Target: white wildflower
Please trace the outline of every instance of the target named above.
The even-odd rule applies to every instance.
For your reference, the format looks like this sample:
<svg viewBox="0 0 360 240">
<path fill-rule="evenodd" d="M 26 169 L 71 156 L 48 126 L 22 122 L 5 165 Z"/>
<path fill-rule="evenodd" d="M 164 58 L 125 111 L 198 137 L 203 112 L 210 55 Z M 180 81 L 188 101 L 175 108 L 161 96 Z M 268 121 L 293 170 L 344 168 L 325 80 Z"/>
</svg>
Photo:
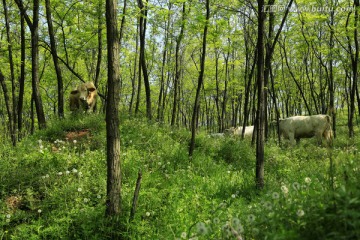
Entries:
<svg viewBox="0 0 360 240">
<path fill-rule="evenodd" d="M 292 185 L 293 189 L 296 190 L 300 190 L 300 184 L 298 182 L 294 182 Z"/>
<path fill-rule="evenodd" d="M 231 225 L 234 227 L 238 226 L 239 224 L 240 226 L 240 219 L 235 217 L 231 219 Z"/>
<path fill-rule="evenodd" d="M 242 225 L 240 224 L 239 224 L 236 229 L 237 232 L 239 233 L 243 233 L 244 231 L 244 229 Z"/>
<path fill-rule="evenodd" d="M 305 183 L 310 184 L 311 182 L 311 178 L 307 177 L 305 179 Z"/>
<path fill-rule="evenodd" d="M 275 192 L 272 193 L 272 198 L 274 199 L 278 199 L 279 197 L 279 193 Z"/>
<path fill-rule="evenodd" d="M 272 205 L 269 201 L 265 201 L 267 202 L 264 202 L 263 206 L 268 210 L 271 210 L 272 209 Z"/>
<path fill-rule="evenodd" d="M 229 238 L 232 234 L 230 227 L 228 224 L 226 224 L 222 226 L 222 231 L 223 231 L 226 238 Z"/>
<path fill-rule="evenodd" d="M 78 188 L 77 191 L 80 192 L 82 191 L 82 188 Z"/>
<path fill-rule="evenodd" d="M 248 221 L 250 222 L 254 222 L 256 218 L 253 214 L 249 214 L 248 217 Z"/>
<path fill-rule="evenodd" d="M 213 221 L 214 224 L 219 224 L 220 223 L 220 219 L 218 218 L 214 218 Z"/>
<path fill-rule="evenodd" d="M 280 187 L 282 188 L 281 189 L 284 194 L 287 194 L 289 192 L 288 188 L 284 185 Z"/>
<path fill-rule="evenodd" d="M 304 216 L 305 214 L 305 212 L 301 209 L 300 209 L 297 211 L 297 215 L 300 217 Z"/>
<path fill-rule="evenodd" d="M 196 224 L 197 229 L 197 233 L 201 235 L 206 235 L 208 232 L 208 230 L 205 224 L 206 223 L 200 222 Z"/>
</svg>

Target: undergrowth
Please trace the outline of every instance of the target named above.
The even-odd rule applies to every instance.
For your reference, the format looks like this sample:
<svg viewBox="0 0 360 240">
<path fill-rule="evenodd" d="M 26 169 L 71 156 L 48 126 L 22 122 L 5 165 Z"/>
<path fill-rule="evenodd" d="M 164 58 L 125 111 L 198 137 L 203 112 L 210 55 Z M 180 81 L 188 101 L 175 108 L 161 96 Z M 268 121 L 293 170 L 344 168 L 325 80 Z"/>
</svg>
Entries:
<svg viewBox="0 0 360 240">
<path fill-rule="evenodd" d="M 122 213 L 115 225 L 105 217 L 106 173 L 106 137 L 104 115 L 92 115 L 53 121 L 48 128 L 24 139 L 16 148 L 5 145 L 0 146 L 0 200 L 0 239 L 111 239 L 115 237 L 125 239 L 360 239 L 359 141 L 349 141 L 341 129 L 332 149 L 317 146 L 311 139 L 303 141 L 293 148 L 276 145 L 273 141 L 267 142 L 265 150 L 265 187 L 262 191 L 255 190 L 255 150 L 249 141 L 226 137 L 213 138 L 204 132 L 199 132 L 196 139 L 196 150 L 192 158 L 188 157 L 189 132 L 185 129 L 179 129 L 140 119 L 121 117 L 121 133 Z M 129 218 L 135 184 L 139 170 L 143 174 L 137 211 L 133 220 Z"/>
</svg>

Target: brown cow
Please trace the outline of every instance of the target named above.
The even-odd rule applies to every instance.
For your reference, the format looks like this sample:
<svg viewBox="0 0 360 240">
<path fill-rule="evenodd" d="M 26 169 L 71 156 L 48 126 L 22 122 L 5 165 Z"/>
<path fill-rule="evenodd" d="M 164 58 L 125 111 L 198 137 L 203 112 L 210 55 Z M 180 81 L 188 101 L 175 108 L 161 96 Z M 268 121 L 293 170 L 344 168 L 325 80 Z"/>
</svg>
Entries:
<svg viewBox="0 0 360 240">
<path fill-rule="evenodd" d="M 284 119 L 279 119 L 279 126 L 280 134 L 286 139 L 290 140 L 290 142 L 293 146 L 295 143 L 295 138 L 298 143 L 301 138 L 307 138 L 316 137 L 319 143 L 323 143 L 322 142 L 323 137 L 329 145 L 332 143 L 333 135 L 331 125 L 331 120 L 330 116 L 326 115 L 313 115 L 311 116 L 295 116 Z"/>
<path fill-rule="evenodd" d="M 88 82 L 80 84 L 76 89 L 71 90 L 69 101 L 70 99 L 70 110 L 73 112 L 81 109 L 87 112 L 93 112 L 96 103 L 97 95 L 97 90 L 93 82 Z"/>
</svg>

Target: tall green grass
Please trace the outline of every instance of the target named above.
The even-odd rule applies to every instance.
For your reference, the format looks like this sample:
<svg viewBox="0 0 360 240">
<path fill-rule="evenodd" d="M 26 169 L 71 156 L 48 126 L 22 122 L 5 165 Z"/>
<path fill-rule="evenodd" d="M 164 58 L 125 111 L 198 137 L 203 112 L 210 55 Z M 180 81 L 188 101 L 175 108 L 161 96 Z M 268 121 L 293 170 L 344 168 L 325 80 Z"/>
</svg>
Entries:
<svg viewBox="0 0 360 240">
<path fill-rule="evenodd" d="M 112 224 L 105 218 L 106 170 L 105 146 L 106 142 L 104 115 L 92 115 L 50 122 L 49 128 L 25 139 L 15 148 L 5 145 L 0 146 L 0 201 L 0 239 L 111 239 L 115 237 L 127 239 L 244 239 L 360 239 L 359 138 L 349 141 L 343 128 L 338 129 L 338 136 L 332 149 L 317 146 L 314 139 L 305 140 L 293 148 L 279 147 L 272 141 L 266 144 L 265 187 L 262 191 L 255 190 L 255 151 L 250 142 L 232 138 L 213 138 L 200 131 L 196 139 L 196 150 L 192 158 L 188 158 L 188 146 L 190 135 L 188 131 L 160 125 L 143 119 L 122 117 L 121 122 L 122 214 L 117 225 Z M 134 219 L 130 222 L 129 217 L 138 170 L 142 170 L 142 182 L 137 210 Z M 83 130 L 90 132 L 83 138 L 66 140 L 68 132 L 78 132 Z"/>
</svg>

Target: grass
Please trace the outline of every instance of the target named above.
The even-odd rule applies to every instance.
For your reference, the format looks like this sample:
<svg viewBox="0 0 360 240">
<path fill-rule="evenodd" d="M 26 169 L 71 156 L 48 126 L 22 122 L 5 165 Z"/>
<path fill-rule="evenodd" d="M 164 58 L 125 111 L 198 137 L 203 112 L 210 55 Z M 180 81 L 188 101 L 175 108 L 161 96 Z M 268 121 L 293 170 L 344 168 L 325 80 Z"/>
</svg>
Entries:
<svg viewBox="0 0 360 240">
<path fill-rule="evenodd" d="M 121 121 L 122 201 L 122 215 L 114 226 L 104 217 L 106 188 L 105 125 L 103 114 L 86 117 L 53 121 L 47 129 L 25 139 L 15 148 L 5 145 L 0 146 L 0 183 L 0 239 L 111 239 L 115 238 L 142 239 L 247 239 L 360 239 L 359 141 L 357 137 L 353 142 L 348 140 L 344 129 L 338 129 L 338 136 L 332 149 L 315 146 L 315 139 L 304 140 L 295 148 L 279 147 L 272 140 L 266 144 L 265 187 L 262 191 L 255 190 L 255 151 L 249 142 L 231 138 L 212 138 L 200 131 L 196 139 L 196 150 L 192 159 L 188 158 L 187 148 L 190 137 L 189 131 L 164 126 L 141 119 L 123 117 Z M 138 206 L 134 220 L 130 221 L 129 216 L 138 170 L 143 174 Z M 78 133 L 87 131 L 83 138 L 74 138 L 69 133 Z"/>
</svg>

